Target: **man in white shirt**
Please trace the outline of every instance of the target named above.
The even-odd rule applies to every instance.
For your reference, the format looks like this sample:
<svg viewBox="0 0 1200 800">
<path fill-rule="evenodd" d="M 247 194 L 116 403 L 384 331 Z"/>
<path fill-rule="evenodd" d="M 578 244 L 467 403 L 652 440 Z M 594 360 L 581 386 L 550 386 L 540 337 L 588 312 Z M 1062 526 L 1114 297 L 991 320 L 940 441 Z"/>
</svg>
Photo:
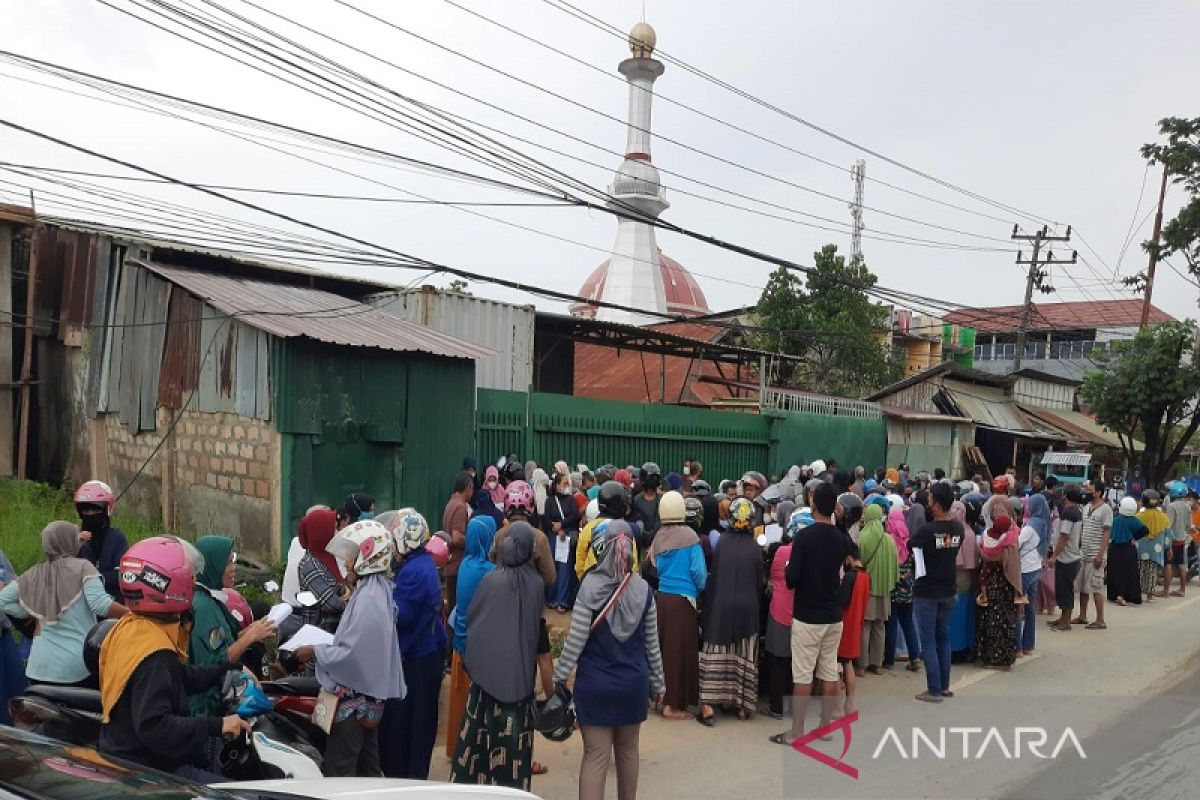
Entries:
<svg viewBox="0 0 1200 800">
<path fill-rule="evenodd" d="M 1082 509 L 1083 523 L 1080 547 L 1082 558 L 1081 567 L 1075 581 L 1075 590 L 1079 595 L 1080 613 L 1071 623 L 1085 625 L 1090 629 L 1107 629 L 1104 617 L 1105 573 L 1105 562 L 1113 520 L 1113 511 L 1108 502 L 1106 487 L 1102 481 L 1084 484 L 1083 491 L 1085 503 Z M 1094 600 L 1096 612 L 1095 620 L 1089 623 L 1087 617 L 1089 597 Z"/>
</svg>

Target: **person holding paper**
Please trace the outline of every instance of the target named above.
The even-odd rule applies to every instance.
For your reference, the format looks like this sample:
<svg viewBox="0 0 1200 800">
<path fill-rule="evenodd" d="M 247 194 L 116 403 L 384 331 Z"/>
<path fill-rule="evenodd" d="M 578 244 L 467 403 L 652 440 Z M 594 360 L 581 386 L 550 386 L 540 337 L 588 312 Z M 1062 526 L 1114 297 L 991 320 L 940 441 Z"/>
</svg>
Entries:
<svg viewBox="0 0 1200 800">
<path fill-rule="evenodd" d="M 565 613 L 574 605 L 574 598 L 578 583 L 574 570 L 567 565 L 574 565 L 580 518 L 579 506 L 575 503 L 570 476 L 564 473 L 556 473 L 551 484 L 552 494 L 546 501 L 541 519 L 544 531 L 553 545 L 556 574 L 555 584 L 547 590 L 548 606 Z"/>
<path fill-rule="evenodd" d="M 386 528 L 372 520 L 359 520 L 340 531 L 329 546 L 358 578 L 331 643 L 296 648 L 296 657 L 303 662 L 315 662 L 315 672 L 323 691 L 318 703 L 333 703 L 325 755 L 324 770 L 326 777 L 379 777 L 381 770 L 378 730 L 387 699 L 403 699 L 406 694 L 393 602 L 392 583 L 388 576 L 394 551 L 393 538 Z"/>
<path fill-rule="evenodd" d="M 189 642 L 189 662 L 195 665 L 217 664 L 227 662 L 239 663 L 248 648 L 275 635 L 277 627 L 267 619 L 257 621 L 242 630 L 228 608 L 225 590 L 232 587 L 236 565 L 233 539 L 219 536 L 203 536 L 196 541 L 196 549 L 203 558 L 203 569 L 197 571 L 193 603 L 194 622 Z M 220 687 L 211 687 L 192 696 L 190 705 L 193 714 L 198 716 L 213 715 L 221 711 Z"/>
<path fill-rule="evenodd" d="M 914 608 L 921 648 L 921 657 L 926 670 L 927 690 L 917 695 L 916 700 L 940 704 L 944 698 L 954 696 L 950 691 L 950 617 L 955 605 L 956 581 L 956 562 L 963 543 L 969 533 L 961 522 L 951 517 L 950 510 L 955 501 L 952 486 L 936 482 L 929 491 L 929 506 L 934 518 L 911 535 L 910 546 L 918 557 L 917 576 L 913 587 Z"/>
<path fill-rule="evenodd" d="M 331 632 L 336 630 L 349 594 L 349 587 L 343 585 L 337 558 L 326 549 L 337 532 L 337 515 L 332 509 L 318 508 L 309 511 L 299 524 L 299 540 L 306 551 L 298 566 L 299 589 L 312 593 L 317 599 L 317 604 L 298 610 L 304 623 L 314 625 Z"/>
</svg>

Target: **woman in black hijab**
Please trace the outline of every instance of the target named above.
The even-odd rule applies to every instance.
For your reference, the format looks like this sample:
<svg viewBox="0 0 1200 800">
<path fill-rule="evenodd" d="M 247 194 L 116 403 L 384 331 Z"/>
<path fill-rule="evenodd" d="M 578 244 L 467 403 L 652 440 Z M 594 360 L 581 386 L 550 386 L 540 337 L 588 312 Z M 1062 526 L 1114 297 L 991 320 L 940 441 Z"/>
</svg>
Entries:
<svg viewBox="0 0 1200 800">
<path fill-rule="evenodd" d="M 713 707 L 719 705 L 737 710 L 740 719 L 749 719 L 756 709 L 758 690 L 758 651 L 760 624 L 760 603 L 765 577 L 763 551 L 754 538 L 754 507 L 748 499 L 738 498 L 731 504 L 729 512 L 730 529 L 721 534 L 706 587 L 702 624 L 704 639 L 700 656 L 700 694 L 701 710 L 697 720 L 711 727 L 714 719 Z"/>
<path fill-rule="evenodd" d="M 531 785 L 533 730 L 536 714 L 534 703 L 534 681 L 539 628 L 544 606 L 545 583 L 532 564 L 535 530 L 525 521 L 512 522 L 498 552 L 498 565 L 481 580 L 468 611 L 468 636 L 464 662 L 472 682 L 468 693 L 464 723 L 458 735 L 451 773 L 451 782 L 509 786 L 528 791 Z"/>
</svg>

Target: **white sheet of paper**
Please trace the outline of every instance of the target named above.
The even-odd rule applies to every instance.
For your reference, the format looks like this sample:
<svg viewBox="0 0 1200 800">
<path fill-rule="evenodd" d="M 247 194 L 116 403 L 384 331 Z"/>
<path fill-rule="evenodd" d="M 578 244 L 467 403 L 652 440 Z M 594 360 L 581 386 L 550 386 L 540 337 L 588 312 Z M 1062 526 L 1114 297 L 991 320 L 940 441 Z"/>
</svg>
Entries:
<svg viewBox="0 0 1200 800">
<path fill-rule="evenodd" d="M 924 577 L 927 573 L 925 562 L 923 554 L 922 548 L 912 548 L 913 558 L 914 556 L 915 578 L 918 579 Z"/>
<path fill-rule="evenodd" d="M 280 587 L 278 583 L 273 580 L 268 580 L 264 585 L 264 589 L 269 593 L 274 593 L 279 591 Z"/>
<path fill-rule="evenodd" d="M 777 524 L 773 524 L 766 526 L 764 532 L 767 544 L 771 544 L 779 542 L 782 538 L 783 530 L 781 526 Z"/>
<path fill-rule="evenodd" d="M 570 553 L 570 538 L 562 539 L 555 536 L 555 553 L 554 557 L 556 562 L 564 564 L 568 562 Z"/>
<path fill-rule="evenodd" d="M 294 650 L 303 646 L 312 646 L 333 643 L 334 635 L 316 626 L 306 624 L 287 642 L 278 647 L 282 650 Z"/>
<path fill-rule="evenodd" d="M 277 627 L 281 625 L 291 614 L 293 609 L 291 605 L 286 603 L 281 603 L 273 606 L 268 613 L 267 618 Z"/>
</svg>

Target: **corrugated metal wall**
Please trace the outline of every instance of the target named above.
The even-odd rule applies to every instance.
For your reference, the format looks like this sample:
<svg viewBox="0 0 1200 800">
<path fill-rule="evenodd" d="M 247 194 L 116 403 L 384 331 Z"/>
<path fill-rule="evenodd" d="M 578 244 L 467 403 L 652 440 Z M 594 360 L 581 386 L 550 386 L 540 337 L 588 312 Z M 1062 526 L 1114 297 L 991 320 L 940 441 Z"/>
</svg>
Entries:
<svg viewBox="0 0 1200 800">
<path fill-rule="evenodd" d="M 433 358 L 425 355 L 335 346 L 294 339 L 275 341 L 272 351 L 275 419 L 282 438 L 282 539 L 285 548 L 307 508 L 318 503 L 340 506 L 350 492 L 364 491 L 376 498 L 378 511 L 405 506 L 417 507 L 435 530 L 440 527 L 441 512 L 463 457 L 471 452 L 474 435 L 474 368 L 469 360 Z"/>
<path fill-rule="evenodd" d="M 425 288 L 402 293 L 398 296 L 384 295 L 371 301 L 381 310 L 401 318 L 419 323 L 495 350 L 497 355 L 476 360 L 475 383 L 478 388 L 524 391 L 532 384 L 533 376 L 535 312 L 533 306 L 518 306 L 466 295 L 438 291 Z"/>
<path fill-rule="evenodd" d="M 792 463 L 835 456 L 842 464 L 882 465 L 886 449 L 884 420 L 782 412 L 769 416 L 675 406 L 648 405 L 546 394 L 479 390 L 477 414 L 477 454 L 481 463 L 490 463 L 508 452 L 546 464 L 562 459 L 573 465 L 585 463 L 594 469 L 606 463 L 624 465 L 655 461 L 665 472 L 678 471 L 685 459 L 700 460 L 709 479 L 737 478 L 750 469 L 776 473 Z"/>
</svg>

